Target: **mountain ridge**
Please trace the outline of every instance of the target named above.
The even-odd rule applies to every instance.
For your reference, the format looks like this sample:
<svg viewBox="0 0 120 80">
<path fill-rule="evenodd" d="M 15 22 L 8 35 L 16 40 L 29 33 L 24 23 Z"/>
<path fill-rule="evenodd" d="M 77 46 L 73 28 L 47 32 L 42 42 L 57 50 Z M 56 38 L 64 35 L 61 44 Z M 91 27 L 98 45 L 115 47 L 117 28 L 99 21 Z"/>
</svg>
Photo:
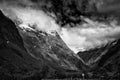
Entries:
<svg viewBox="0 0 120 80">
<path fill-rule="evenodd" d="M 119 77 L 119 72 L 120 74 L 119 68 L 120 62 L 119 64 L 120 58 L 120 54 L 119 49 L 120 45 L 120 41 L 119 39 L 114 42 L 107 45 L 101 48 L 97 49 L 90 50 L 85 52 L 81 52 L 76 55 L 67 47 L 61 38 L 57 34 L 56 36 L 50 35 L 44 32 L 31 30 L 27 29 L 22 29 L 11 20 L 8 18 L 0 11 L 0 60 L 0 70 L 1 70 L 0 74 L 0 78 L 1 80 L 8 79 L 33 79 L 37 80 L 39 79 L 50 78 L 54 79 L 59 78 L 59 79 L 72 78 L 78 78 L 105 79 L 118 79 Z"/>
</svg>

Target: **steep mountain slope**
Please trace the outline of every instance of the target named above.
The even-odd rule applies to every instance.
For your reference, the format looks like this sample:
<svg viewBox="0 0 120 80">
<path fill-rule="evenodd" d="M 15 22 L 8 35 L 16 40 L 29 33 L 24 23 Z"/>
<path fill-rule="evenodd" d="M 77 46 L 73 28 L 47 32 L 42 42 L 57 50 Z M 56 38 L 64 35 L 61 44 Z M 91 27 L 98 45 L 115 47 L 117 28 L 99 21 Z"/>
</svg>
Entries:
<svg viewBox="0 0 120 80">
<path fill-rule="evenodd" d="M 73 51 L 70 50 L 61 38 L 57 32 L 53 32 L 54 35 L 51 35 L 45 32 L 36 30 L 37 29 L 31 28 L 22 28 L 15 24 L 17 22 L 14 22 L 8 18 L 0 11 L 0 80 L 6 80 L 10 79 L 14 80 L 19 79 L 23 79 L 38 80 L 46 78 L 57 78 L 61 79 L 66 78 L 73 78 L 100 79 L 119 79 L 120 73 L 120 48 L 120 39 L 118 39 L 111 43 L 109 43 L 105 46 L 102 46 L 99 48 L 88 50 L 89 51 L 80 52 L 76 55 Z M 101 10 L 101 13 L 97 12 L 98 6 L 98 4 L 96 9 L 95 5 L 97 4 L 91 3 L 92 6 L 90 7 L 90 3 L 86 0 L 71 0 L 67 2 L 68 1 L 61 0 L 55 1 L 57 0 L 50 0 L 52 7 L 48 7 L 44 6 L 43 9 L 46 12 L 52 12 L 56 15 L 58 23 L 65 27 L 64 25 L 68 24 L 72 25 L 69 27 L 75 27 L 74 24 L 79 24 L 83 21 L 82 20 L 80 16 L 84 16 L 94 20 L 95 21 L 100 21 L 105 22 L 103 21 L 109 22 L 109 20 L 107 20 L 111 15 L 116 16 L 113 11 L 109 16 L 104 10 L 102 11 L 99 7 L 99 10 Z M 32 1 L 40 6 L 39 1 L 41 0 L 30 0 Z M 95 0 L 89 0 L 91 1 L 95 1 Z M 97 3 L 98 0 L 96 0 L 96 2 Z"/>
<path fill-rule="evenodd" d="M 80 52 L 77 54 L 87 63 L 85 64 L 92 68 L 89 69 L 90 71 L 89 75 L 88 73 L 89 77 L 92 73 L 92 76 L 90 77 L 94 78 L 113 79 L 119 79 L 120 74 L 119 76 L 120 70 L 119 71 L 120 66 L 120 62 L 119 64 L 120 60 L 120 40 L 117 40 L 113 42 L 108 44 L 109 45 L 104 46 L 100 48 L 93 49 L 88 51 Z M 100 77 L 101 76 L 103 77 Z"/>
<path fill-rule="evenodd" d="M 28 75 L 28 76 L 33 74 L 30 73 L 35 71 L 33 70 L 39 70 L 41 67 L 41 65 L 37 63 L 41 63 L 42 62 L 38 61 L 29 55 L 24 47 L 23 41 L 16 27 L 15 28 L 15 24 L 9 19 L 3 15 L 1 11 L 0 12 L 0 66 L 1 64 L 0 70 L 1 70 L 0 74 L 0 78 L 3 79 L 11 79 L 15 76 L 22 76 L 24 77 Z"/>
<path fill-rule="evenodd" d="M 15 25 L 11 20 L 4 16 L 2 12 L 0 12 L 0 61 L 0 71 L 1 69 L 0 75 L 0 79 L 19 79 L 17 78 L 24 79 L 32 79 L 51 78 L 83 78 L 83 74 L 85 73 L 84 78 L 103 78 L 110 79 L 108 78 L 114 79 L 118 79 L 120 70 L 119 72 L 120 64 L 119 66 L 120 55 L 119 50 L 120 44 L 120 40 L 117 40 L 101 48 L 99 48 L 83 52 L 79 52 L 78 55 L 74 54 L 65 44 L 57 33 L 52 33 L 56 35 L 51 35 L 41 31 L 38 31 L 34 29 L 25 28 L 17 27 Z"/>
<path fill-rule="evenodd" d="M 18 77 L 21 79 L 25 78 L 26 79 L 31 78 L 35 79 L 46 78 L 64 78 L 70 75 L 72 76 L 76 76 L 76 74 L 80 76 L 82 72 L 82 70 L 78 69 L 77 64 L 76 62 L 80 61 L 80 58 L 69 49 L 61 39 L 58 35 L 55 36 L 47 34 L 47 33 L 39 31 L 36 31 L 28 29 L 23 29 L 19 27 L 16 27 L 14 23 L 11 20 L 4 16 L 2 12 L 0 12 L 0 36 L 1 34 L 0 41 L 0 71 L 1 69 L 0 75 L 0 79 L 14 79 L 12 78 L 18 79 Z M 68 73 L 72 71 L 74 72 L 70 73 Z M 64 77 L 61 77 L 62 76 Z"/>
</svg>

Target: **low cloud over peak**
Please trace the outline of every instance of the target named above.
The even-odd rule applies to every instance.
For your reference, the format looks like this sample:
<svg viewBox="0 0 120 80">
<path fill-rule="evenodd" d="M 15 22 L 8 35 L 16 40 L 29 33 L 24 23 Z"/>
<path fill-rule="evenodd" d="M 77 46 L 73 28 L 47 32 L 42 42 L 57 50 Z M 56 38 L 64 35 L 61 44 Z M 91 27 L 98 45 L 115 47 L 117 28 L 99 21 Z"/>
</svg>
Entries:
<svg viewBox="0 0 120 80">
<path fill-rule="evenodd" d="M 13 1 L 8 0 L 4 0 L 2 1 L 3 3 L 0 7 L 5 14 L 13 20 L 21 20 L 21 23 L 18 25 L 21 27 L 31 27 L 28 25 L 35 25 L 35 28 L 39 30 L 42 30 L 52 35 L 52 32 L 55 31 L 57 32 L 70 49 L 74 51 L 76 53 L 80 51 L 88 50 L 89 49 L 98 47 L 106 44 L 119 38 L 120 32 L 120 26 L 117 25 L 116 22 L 112 21 L 111 24 L 112 25 L 109 25 L 95 21 L 90 20 L 89 18 L 84 18 L 83 16 L 84 21 L 86 21 L 85 23 L 76 25 L 77 26 L 72 27 L 69 25 L 64 26 L 66 27 L 61 27 L 60 25 L 56 23 L 55 16 L 56 18 L 55 14 L 51 13 L 51 14 L 46 13 L 41 9 L 35 5 L 35 4 L 28 0 L 21 0 L 23 1 L 17 0 L 18 1 L 11 0 Z M 38 8 L 36 8 L 32 6 L 36 6 Z M 22 6 L 25 5 L 25 7 Z M 17 5 L 18 4 L 20 5 Z"/>
</svg>

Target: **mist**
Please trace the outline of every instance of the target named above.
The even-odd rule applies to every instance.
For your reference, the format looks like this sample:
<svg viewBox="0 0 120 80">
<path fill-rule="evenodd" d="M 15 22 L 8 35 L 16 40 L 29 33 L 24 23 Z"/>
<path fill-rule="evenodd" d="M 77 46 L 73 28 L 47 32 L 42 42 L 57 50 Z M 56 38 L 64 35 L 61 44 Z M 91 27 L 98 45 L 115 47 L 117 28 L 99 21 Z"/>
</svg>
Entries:
<svg viewBox="0 0 120 80">
<path fill-rule="evenodd" d="M 44 31 L 51 35 L 55 36 L 56 35 L 51 32 L 57 32 L 66 44 L 74 53 L 78 53 L 79 51 L 83 51 L 98 47 L 100 47 L 107 44 L 108 43 L 115 40 L 119 38 L 120 32 L 120 26 L 116 24 L 116 22 L 115 21 L 111 21 L 111 25 L 108 25 L 104 23 L 96 22 L 98 21 L 93 21 L 88 18 L 83 17 L 83 19 L 88 23 L 79 24 L 73 27 L 72 28 L 69 24 L 63 27 L 56 23 L 55 14 L 51 13 L 52 14 L 45 13 L 42 9 L 33 7 L 36 6 L 35 3 L 30 2 L 29 0 L 25 0 L 25 1 L 21 3 L 20 0 L 15 1 L 11 2 L 10 2 L 7 0 L 6 0 L 2 3 L 0 4 L 0 8 L 3 12 L 3 13 L 14 21 L 15 20 L 21 20 L 21 22 L 18 26 L 22 28 L 29 28 L 33 26 L 34 24 L 35 29 Z M 16 5 L 18 4 L 24 4 L 22 5 Z M 50 15 L 55 15 L 51 17 Z"/>
</svg>

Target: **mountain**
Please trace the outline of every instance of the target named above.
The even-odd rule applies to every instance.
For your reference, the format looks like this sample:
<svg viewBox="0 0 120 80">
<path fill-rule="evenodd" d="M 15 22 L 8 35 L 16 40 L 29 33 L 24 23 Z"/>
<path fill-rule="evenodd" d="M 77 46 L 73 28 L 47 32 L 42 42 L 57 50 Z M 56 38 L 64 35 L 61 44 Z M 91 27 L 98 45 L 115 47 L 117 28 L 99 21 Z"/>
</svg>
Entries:
<svg viewBox="0 0 120 80">
<path fill-rule="evenodd" d="M 80 60 L 80 57 L 73 53 L 66 45 L 62 40 L 56 32 L 56 36 L 51 35 L 44 32 L 30 29 L 24 29 L 17 26 L 16 26 L 14 22 L 8 18 L 0 11 L 0 53 L 0 78 L 1 80 L 8 79 L 19 79 L 33 79 L 37 80 L 43 78 L 61 78 L 74 77 L 76 76 L 81 77 L 82 71 L 82 66 L 80 70 L 77 65 L 77 62 L 82 63 Z"/>
<path fill-rule="evenodd" d="M 22 79 L 29 80 L 52 79 L 67 79 L 65 78 L 72 79 L 78 78 L 83 79 L 113 79 L 119 79 L 120 73 L 120 54 L 119 50 L 120 44 L 120 39 L 116 40 L 115 41 L 104 46 L 99 48 L 89 50 L 87 51 L 77 53 L 79 54 L 74 54 L 74 52 L 70 50 L 64 42 L 60 37 L 57 32 L 54 32 L 55 35 L 52 35 L 45 32 L 36 30 L 34 29 L 26 28 L 22 28 L 15 24 L 16 23 L 7 17 L 0 11 L 0 80 L 24 80 Z M 66 6 L 65 3 L 63 8 L 63 0 L 59 0 L 59 2 L 56 2 L 56 0 L 51 0 L 53 4 L 53 7 L 51 11 L 53 11 L 57 17 L 58 21 L 61 21 L 62 25 L 66 25 L 68 23 L 79 23 L 81 22 L 80 15 L 84 16 L 91 17 L 90 16 L 96 19 L 101 20 L 101 16 L 103 16 L 102 20 L 107 20 L 103 17 L 108 17 L 108 14 L 107 16 L 102 14 L 98 15 L 98 13 L 93 10 L 88 10 L 90 11 L 86 12 L 90 7 L 84 6 L 86 5 L 80 6 L 78 8 L 77 0 L 70 0 L 71 2 L 66 3 Z M 79 0 L 83 5 L 83 3 L 87 5 L 89 3 L 82 0 Z M 34 0 L 37 1 L 39 0 Z"/>
<path fill-rule="evenodd" d="M 90 71 L 89 76 L 92 75 L 91 77 L 94 78 L 100 78 L 101 75 L 103 79 L 119 79 L 120 77 L 118 76 L 120 76 L 119 72 L 120 74 L 120 62 L 119 64 L 120 60 L 120 39 L 116 40 L 111 43 L 108 43 L 107 45 L 100 48 L 92 49 L 87 51 L 81 52 L 78 53 L 78 54 L 85 62 L 85 64 L 89 66 L 90 67 L 91 67 L 88 71 L 89 73 Z"/>
</svg>

